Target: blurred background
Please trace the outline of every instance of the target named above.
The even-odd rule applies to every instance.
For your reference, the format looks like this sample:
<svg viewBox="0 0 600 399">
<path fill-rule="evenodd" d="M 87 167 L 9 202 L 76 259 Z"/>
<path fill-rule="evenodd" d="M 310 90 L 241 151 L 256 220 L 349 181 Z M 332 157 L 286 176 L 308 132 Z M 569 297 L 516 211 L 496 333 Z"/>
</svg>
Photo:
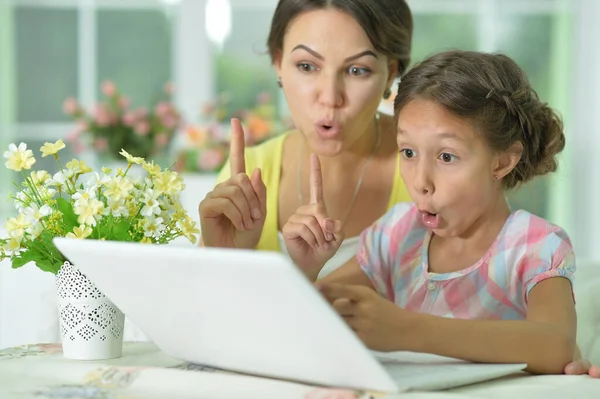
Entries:
<svg viewBox="0 0 600 399">
<path fill-rule="evenodd" d="M 63 138 L 68 146 L 61 155 L 65 162 L 77 155 L 96 167 L 115 161 L 114 148 L 123 148 L 165 166 L 174 163 L 191 187 L 186 206 L 193 213 L 227 156 L 228 119 L 232 116 L 241 117 L 248 131 L 247 144 L 256 144 L 291 127 L 287 109 L 266 53 L 266 39 L 276 0 L 0 0 L 0 146 L 3 152 L 10 143 L 26 142 L 38 157 L 41 144 Z M 600 2 L 593 0 L 411 0 L 415 21 L 413 63 L 438 50 L 453 48 L 504 52 L 512 57 L 525 69 L 541 98 L 561 112 L 567 127 L 567 148 L 562 157 L 560 169 L 554 176 L 537 179 L 509 195 L 512 204 L 564 226 L 572 237 L 579 257 L 600 259 L 600 231 L 595 227 L 600 221 L 600 177 L 594 172 L 600 170 L 600 54 L 598 47 L 600 28 L 594 16 L 600 15 Z M 15 176 L 0 167 L 0 221 L 15 210 L 8 199 Z M 54 169 L 53 159 L 38 159 L 37 168 Z M 381 103 L 382 110 L 389 110 L 390 103 Z"/>
</svg>

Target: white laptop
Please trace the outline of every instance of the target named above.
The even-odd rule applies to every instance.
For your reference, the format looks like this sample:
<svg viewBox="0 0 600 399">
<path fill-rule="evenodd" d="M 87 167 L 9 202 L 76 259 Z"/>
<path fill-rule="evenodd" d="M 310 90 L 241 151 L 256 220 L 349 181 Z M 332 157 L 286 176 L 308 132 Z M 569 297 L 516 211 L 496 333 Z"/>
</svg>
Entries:
<svg viewBox="0 0 600 399">
<path fill-rule="evenodd" d="M 273 252 L 231 250 L 57 238 L 54 243 L 64 255 L 85 274 L 164 352 L 179 359 L 223 370 L 325 386 L 384 392 L 398 392 L 410 390 L 438 390 L 493 379 L 524 370 L 526 364 L 478 364 L 430 355 L 406 352 L 380 353 L 369 351 L 314 287 L 286 256 Z"/>
</svg>

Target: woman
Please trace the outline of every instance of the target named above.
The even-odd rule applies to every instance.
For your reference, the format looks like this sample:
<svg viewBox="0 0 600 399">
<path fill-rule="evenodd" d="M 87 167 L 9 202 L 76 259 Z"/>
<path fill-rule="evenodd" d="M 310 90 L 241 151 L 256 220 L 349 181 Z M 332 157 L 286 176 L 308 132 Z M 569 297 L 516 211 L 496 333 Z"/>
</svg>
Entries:
<svg viewBox="0 0 600 399">
<path fill-rule="evenodd" d="M 309 154 L 315 152 L 323 159 L 323 183 L 326 188 L 325 201 L 332 216 L 342 221 L 347 238 L 335 257 L 323 269 L 321 276 L 326 275 L 355 255 L 359 233 L 387 211 L 395 203 L 409 199 L 399 175 L 394 123 L 391 116 L 377 114 L 377 109 L 382 99 L 390 97 L 393 80 L 402 74 L 408 66 L 413 26 L 410 10 L 404 1 L 392 0 L 373 1 L 369 0 L 299 1 L 281 0 L 276 8 L 268 41 L 269 52 L 297 129 L 243 152 L 243 132 L 238 121 L 232 121 L 232 142 L 230 166 L 220 173 L 219 183 L 200 205 L 200 213 L 204 245 L 211 246 L 249 248 L 286 251 L 280 231 L 297 207 L 309 201 Z M 247 178 L 245 166 L 252 172 L 251 178 Z"/>
<path fill-rule="evenodd" d="M 399 173 L 395 126 L 392 117 L 378 114 L 377 109 L 381 99 L 389 97 L 394 79 L 403 74 L 409 64 L 413 26 L 411 11 L 403 0 L 280 0 L 274 14 L 268 41 L 269 52 L 297 129 L 253 148 L 244 149 L 244 134 L 239 121 L 233 119 L 230 164 L 220 174 L 217 185 L 199 205 L 203 246 L 270 250 L 287 252 L 280 230 L 300 206 L 309 202 L 309 155 L 314 152 L 321 159 L 322 171 L 323 200 L 331 220 L 340 220 L 342 225 L 332 227 L 335 232 L 344 231 L 347 236 L 334 257 L 325 264 L 317 277 L 322 278 L 354 257 L 358 249 L 358 235 L 397 203 L 410 200 Z M 564 370 L 570 374 L 598 373 L 586 360 L 570 363 Z M 305 222 L 314 232 L 322 229 L 314 218 Z"/>
</svg>

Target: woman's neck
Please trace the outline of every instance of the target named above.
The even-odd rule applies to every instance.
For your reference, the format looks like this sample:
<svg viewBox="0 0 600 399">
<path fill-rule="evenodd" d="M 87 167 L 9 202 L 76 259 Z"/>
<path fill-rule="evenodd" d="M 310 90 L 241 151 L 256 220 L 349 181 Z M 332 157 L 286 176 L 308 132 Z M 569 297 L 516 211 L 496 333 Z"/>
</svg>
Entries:
<svg viewBox="0 0 600 399">
<path fill-rule="evenodd" d="M 379 120 L 375 119 L 369 124 L 367 128 L 357 139 L 338 154 L 330 157 L 322 156 L 320 158 L 322 169 L 324 175 L 335 176 L 341 178 L 354 175 L 352 172 L 363 167 L 364 163 L 373 155 L 377 156 L 381 153 L 380 149 L 385 146 L 383 145 L 389 135 L 389 123 L 383 115 Z M 310 150 L 304 138 L 302 144 L 304 147 L 303 162 L 308 162 L 308 158 L 310 154 Z"/>
</svg>

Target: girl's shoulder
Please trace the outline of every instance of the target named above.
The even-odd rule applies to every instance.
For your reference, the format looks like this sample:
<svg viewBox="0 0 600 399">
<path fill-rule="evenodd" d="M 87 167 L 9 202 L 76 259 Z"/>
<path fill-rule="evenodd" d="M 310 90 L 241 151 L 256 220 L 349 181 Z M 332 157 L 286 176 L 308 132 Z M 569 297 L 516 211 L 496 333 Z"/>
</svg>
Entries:
<svg viewBox="0 0 600 399">
<path fill-rule="evenodd" d="M 533 263 L 559 264 L 566 258 L 573 257 L 573 247 L 569 236 L 565 230 L 559 226 L 550 222 L 547 220 L 523 210 L 519 210 L 512 213 L 499 239 L 499 246 L 505 250 L 514 250 L 522 254 L 522 260 L 536 261 Z"/>
</svg>

